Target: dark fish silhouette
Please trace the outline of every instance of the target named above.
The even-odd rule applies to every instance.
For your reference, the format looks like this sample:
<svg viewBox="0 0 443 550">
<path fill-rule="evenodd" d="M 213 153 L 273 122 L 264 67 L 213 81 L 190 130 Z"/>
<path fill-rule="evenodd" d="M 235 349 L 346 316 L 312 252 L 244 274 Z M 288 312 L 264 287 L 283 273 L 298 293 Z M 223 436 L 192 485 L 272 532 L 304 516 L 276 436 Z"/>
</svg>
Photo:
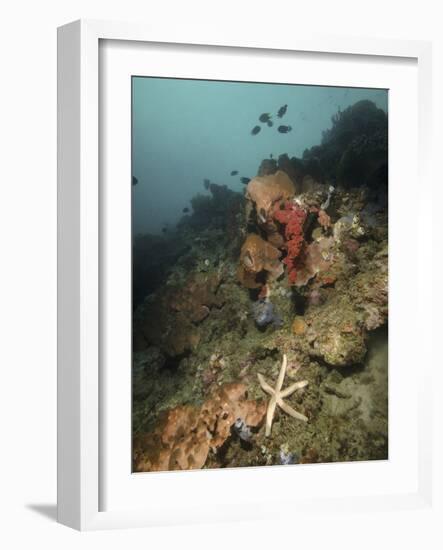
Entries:
<svg viewBox="0 0 443 550">
<path fill-rule="evenodd" d="M 138 179 L 134 176 L 132 176 L 132 184 L 133 186 L 138 184 Z"/>
<path fill-rule="evenodd" d="M 285 106 L 280 107 L 280 108 L 277 115 L 280 119 L 281 118 L 286 114 L 287 108 L 287 104 L 283 105 Z"/>
<path fill-rule="evenodd" d="M 235 171 L 231 171 L 230 175 L 233 176 L 237 175 L 238 174 L 238 170 L 233 170 Z"/>
<path fill-rule="evenodd" d="M 185 213 L 189 212 L 189 208 L 188 207 L 184 207 L 186 208 L 183 208 L 182 212 Z"/>
<path fill-rule="evenodd" d="M 163 227 L 162 230 L 163 233 L 167 233 L 168 229 L 165 227 Z"/>
<path fill-rule="evenodd" d="M 209 189 L 210 185 L 210 180 L 208 179 L 204 179 L 204 185 L 205 189 Z"/>
<path fill-rule="evenodd" d="M 251 180 L 251 178 L 243 177 L 240 178 L 241 183 L 246 184 L 248 184 Z"/>
<path fill-rule="evenodd" d="M 287 133 L 291 131 L 293 127 L 289 126 L 282 125 L 278 127 L 278 132 L 283 133 Z"/>
<path fill-rule="evenodd" d="M 259 118 L 260 122 L 266 123 L 271 120 L 271 114 L 269 113 L 262 113 Z"/>
<path fill-rule="evenodd" d="M 257 125 L 258 126 L 256 126 L 251 130 L 251 134 L 254 135 L 258 134 L 261 130 L 261 127 Z"/>
<path fill-rule="evenodd" d="M 270 127 L 274 126 L 273 125 L 273 124 L 272 120 L 268 120 L 267 122 L 267 126 Z"/>
</svg>

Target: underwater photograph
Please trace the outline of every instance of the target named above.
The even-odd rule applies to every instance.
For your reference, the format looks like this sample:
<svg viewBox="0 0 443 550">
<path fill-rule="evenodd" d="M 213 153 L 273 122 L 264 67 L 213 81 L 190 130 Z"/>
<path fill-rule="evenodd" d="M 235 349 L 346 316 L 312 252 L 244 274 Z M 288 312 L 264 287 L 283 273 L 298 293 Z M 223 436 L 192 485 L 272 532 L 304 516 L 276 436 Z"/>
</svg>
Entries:
<svg viewBox="0 0 443 550">
<path fill-rule="evenodd" d="M 132 183 L 132 274 L 132 472 L 146 472 L 380 460 L 388 460 L 388 90 L 291 84 L 182 79 L 136 76 L 132 78 Z"/>
</svg>

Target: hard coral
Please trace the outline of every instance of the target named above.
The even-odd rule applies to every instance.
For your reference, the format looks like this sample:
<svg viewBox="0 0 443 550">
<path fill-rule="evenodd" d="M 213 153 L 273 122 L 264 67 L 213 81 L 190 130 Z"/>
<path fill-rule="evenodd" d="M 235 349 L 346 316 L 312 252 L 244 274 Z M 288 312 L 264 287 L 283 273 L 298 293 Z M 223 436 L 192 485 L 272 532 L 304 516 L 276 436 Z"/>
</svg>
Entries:
<svg viewBox="0 0 443 550">
<path fill-rule="evenodd" d="M 271 280 L 278 278 L 283 273 L 283 267 L 279 260 L 281 253 L 278 249 L 271 244 L 255 234 L 249 234 L 241 249 L 240 256 L 240 264 L 237 273 L 239 281 L 248 288 L 258 288 L 262 286 L 262 282 L 257 280 L 258 275 L 263 274 Z"/>
<path fill-rule="evenodd" d="M 230 383 L 217 388 L 203 404 L 201 408 L 187 405 L 177 407 L 165 412 L 152 433 L 143 435 L 134 441 L 134 471 L 151 471 L 197 469 L 204 467 L 210 449 L 216 450 L 223 445 L 230 436 L 232 426 L 240 419 L 245 426 L 258 427 L 263 421 L 266 410 L 266 403 L 262 401 L 247 400 L 246 385 L 239 383 Z"/>
</svg>

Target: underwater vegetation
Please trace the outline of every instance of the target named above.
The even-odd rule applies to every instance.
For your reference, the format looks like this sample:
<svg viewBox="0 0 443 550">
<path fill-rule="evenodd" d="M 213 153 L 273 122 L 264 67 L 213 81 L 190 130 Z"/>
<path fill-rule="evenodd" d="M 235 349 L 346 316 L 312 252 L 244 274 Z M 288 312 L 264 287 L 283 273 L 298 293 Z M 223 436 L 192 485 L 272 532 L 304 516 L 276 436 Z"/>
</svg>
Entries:
<svg viewBox="0 0 443 550">
<path fill-rule="evenodd" d="M 365 99 L 335 114 L 319 145 L 306 150 L 301 159 L 290 153 L 291 127 L 267 123 L 284 118 L 291 105 L 284 104 L 275 112 L 258 113 L 258 125 L 249 131 L 254 137 L 262 130 L 287 133 L 288 151 L 262 160 L 253 177 L 240 176 L 245 188 L 239 193 L 206 177 L 202 185 L 206 192 L 194 195 L 179 222 L 161 235 L 135 235 L 133 243 L 133 468 L 137 472 L 249 466 L 284 465 L 361 460 L 388 459 L 388 376 L 387 351 L 388 290 L 387 114 Z M 232 170 L 226 177 L 236 176 L 240 171 Z"/>
</svg>

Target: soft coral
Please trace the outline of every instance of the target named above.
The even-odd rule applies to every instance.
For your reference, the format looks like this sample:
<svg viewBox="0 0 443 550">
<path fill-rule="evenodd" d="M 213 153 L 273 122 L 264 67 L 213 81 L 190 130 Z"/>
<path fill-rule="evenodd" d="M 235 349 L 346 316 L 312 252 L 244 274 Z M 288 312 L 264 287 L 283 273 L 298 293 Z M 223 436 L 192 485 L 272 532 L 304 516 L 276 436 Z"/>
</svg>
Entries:
<svg viewBox="0 0 443 550">
<path fill-rule="evenodd" d="M 283 209 L 277 209 L 274 213 L 274 219 L 286 227 L 284 230 L 287 252 L 287 257 L 282 261 L 287 265 L 288 271 L 288 279 L 290 284 L 295 284 L 297 277 L 296 261 L 300 254 L 303 246 L 304 240 L 303 227 L 306 220 L 307 214 L 298 204 L 290 202 L 286 202 Z"/>
</svg>

